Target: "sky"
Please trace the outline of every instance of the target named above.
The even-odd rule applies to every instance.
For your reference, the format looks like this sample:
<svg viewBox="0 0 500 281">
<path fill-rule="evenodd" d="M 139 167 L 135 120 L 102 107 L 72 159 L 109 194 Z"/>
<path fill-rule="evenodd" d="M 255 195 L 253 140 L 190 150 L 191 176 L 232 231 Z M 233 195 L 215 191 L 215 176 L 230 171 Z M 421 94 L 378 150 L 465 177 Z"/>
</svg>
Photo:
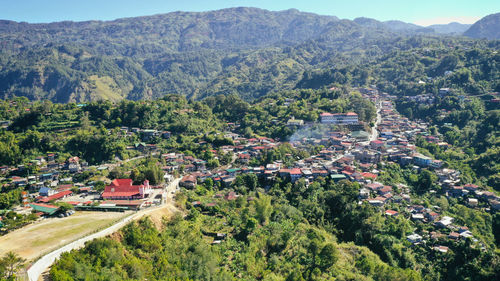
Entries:
<svg viewBox="0 0 500 281">
<path fill-rule="evenodd" d="M 294 8 L 301 11 L 317 13 L 323 15 L 333 15 L 343 19 L 353 19 L 357 17 L 370 17 L 381 21 L 390 20 L 400 20 L 425 26 L 432 24 L 443 24 L 455 21 L 462 23 L 472 23 L 489 14 L 500 12 L 500 0 L 349 0 L 211 0 L 73 0 L 0 0 L 0 19 L 37 23 L 69 20 L 74 21 L 97 20 L 111 20 L 124 17 L 132 17 L 166 13 L 176 11 L 206 11 L 232 7 L 256 7 L 274 11 Z"/>
</svg>

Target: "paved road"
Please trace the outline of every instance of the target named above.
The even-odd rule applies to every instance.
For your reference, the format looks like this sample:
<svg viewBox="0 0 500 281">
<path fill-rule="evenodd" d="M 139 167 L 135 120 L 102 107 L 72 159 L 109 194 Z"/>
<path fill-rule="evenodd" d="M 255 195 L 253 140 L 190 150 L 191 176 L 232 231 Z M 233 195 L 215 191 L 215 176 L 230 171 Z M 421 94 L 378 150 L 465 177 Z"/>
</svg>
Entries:
<svg viewBox="0 0 500 281">
<path fill-rule="evenodd" d="M 376 122 L 373 128 L 372 129 L 372 133 L 370 137 L 370 141 L 373 141 L 377 139 L 378 135 L 378 126 L 381 122 L 381 113 L 380 115 L 381 107 L 379 106 L 377 106 L 377 113 Z"/>
<path fill-rule="evenodd" d="M 376 140 L 378 137 L 378 127 L 382 120 L 380 112 L 381 110 L 381 106 L 380 102 L 378 103 L 377 104 L 377 112 L 376 121 L 373 127 L 372 128 L 371 134 L 368 141 L 358 143 L 362 145 L 367 145 L 371 143 L 369 142 Z"/>
<path fill-rule="evenodd" d="M 161 205 L 142 210 L 125 218 L 113 225 L 103 230 L 77 240 L 56 250 L 47 254 L 35 262 L 27 271 L 28 277 L 30 281 L 37 281 L 43 272 L 47 270 L 62 253 L 77 249 L 84 247 L 85 243 L 94 239 L 107 236 L 119 230 L 133 220 L 136 220 L 158 209 L 165 207 L 165 203 Z M 180 179 L 180 177 L 171 182 L 166 188 L 167 192 L 171 194 L 172 191 L 175 191 Z"/>
</svg>

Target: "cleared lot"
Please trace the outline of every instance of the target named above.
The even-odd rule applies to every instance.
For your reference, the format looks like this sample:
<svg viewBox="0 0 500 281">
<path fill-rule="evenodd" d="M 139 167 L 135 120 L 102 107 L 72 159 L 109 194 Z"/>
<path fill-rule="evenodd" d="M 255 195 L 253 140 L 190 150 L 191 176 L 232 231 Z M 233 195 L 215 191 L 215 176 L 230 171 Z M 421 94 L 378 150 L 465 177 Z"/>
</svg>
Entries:
<svg viewBox="0 0 500 281">
<path fill-rule="evenodd" d="M 74 215 L 63 218 L 52 218 L 43 220 L 17 230 L 6 235 L 0 237 L 0 256 L 9 251 L 13 251 L 29 261 L 60 247 L 79 238 L 103 228 L 131 213 L 107 212 L 76 212 Z"/>
</svg>

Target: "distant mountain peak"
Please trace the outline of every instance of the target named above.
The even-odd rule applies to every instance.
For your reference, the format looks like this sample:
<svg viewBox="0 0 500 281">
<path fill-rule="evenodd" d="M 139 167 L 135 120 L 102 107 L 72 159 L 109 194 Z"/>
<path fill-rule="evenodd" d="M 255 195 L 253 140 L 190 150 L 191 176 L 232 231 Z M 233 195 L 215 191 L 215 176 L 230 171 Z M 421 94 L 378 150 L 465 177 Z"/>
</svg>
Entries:
<svg viewBox="0 0 500 281">
<path fill-rule="evenodd" d="M 500 13 L 494 13 L 496 14 L 491 14 L 484 17 L 472 25 L 463 35 L 474 38 L 498 39 L 500 39 Z"/>
<path fill-rule="evenodd" d="M 471 25 L 472 24 L 464 24 L 456 22 L 451 22 L 447 24 L 436 24 L 428 26 L 427 28 L 432 28 L 436 33 L 445 34 L 461 34 L 467 30 Z"/>
</svg>

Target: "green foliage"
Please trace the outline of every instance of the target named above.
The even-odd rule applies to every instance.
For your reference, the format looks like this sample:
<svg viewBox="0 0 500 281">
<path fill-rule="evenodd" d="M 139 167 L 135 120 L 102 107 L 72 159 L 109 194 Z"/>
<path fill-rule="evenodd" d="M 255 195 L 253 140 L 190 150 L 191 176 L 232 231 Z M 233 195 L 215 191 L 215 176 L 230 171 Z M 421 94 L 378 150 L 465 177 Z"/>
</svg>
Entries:
<svg viewBox="0 0 500 281">
<path fill-rule="evenodd" d="M 26 261 L 26 260 L 20 257 L 16 254 L 12 252 L 7 252 L 0 260 L 0 274 L 2 278 L 5 278 L 5 280 L 15 280 L 16 278 L 16 274 L 23 266 Z"/>
<path fill-rule="evenodd" d="M 255 201 L 255 205 L 256 215 L 260 223 L 264 225 L 267 224 L 268 221 L 273 209 L 272 206 L 271 201 L 271 197 L 266 195 L 260 194 L 259 193 L 259 198 Z"/>
<path fill-rule="evenodd" d="M 7 191 L 3 190 L 0 194 L 0 209 L 9 209 L 14 205 L 16 205 L 20 203 L 22 198 L 21 191 L 23 190 L 19 189 L 12 189 L 14 190 Z"/>
</svg>

